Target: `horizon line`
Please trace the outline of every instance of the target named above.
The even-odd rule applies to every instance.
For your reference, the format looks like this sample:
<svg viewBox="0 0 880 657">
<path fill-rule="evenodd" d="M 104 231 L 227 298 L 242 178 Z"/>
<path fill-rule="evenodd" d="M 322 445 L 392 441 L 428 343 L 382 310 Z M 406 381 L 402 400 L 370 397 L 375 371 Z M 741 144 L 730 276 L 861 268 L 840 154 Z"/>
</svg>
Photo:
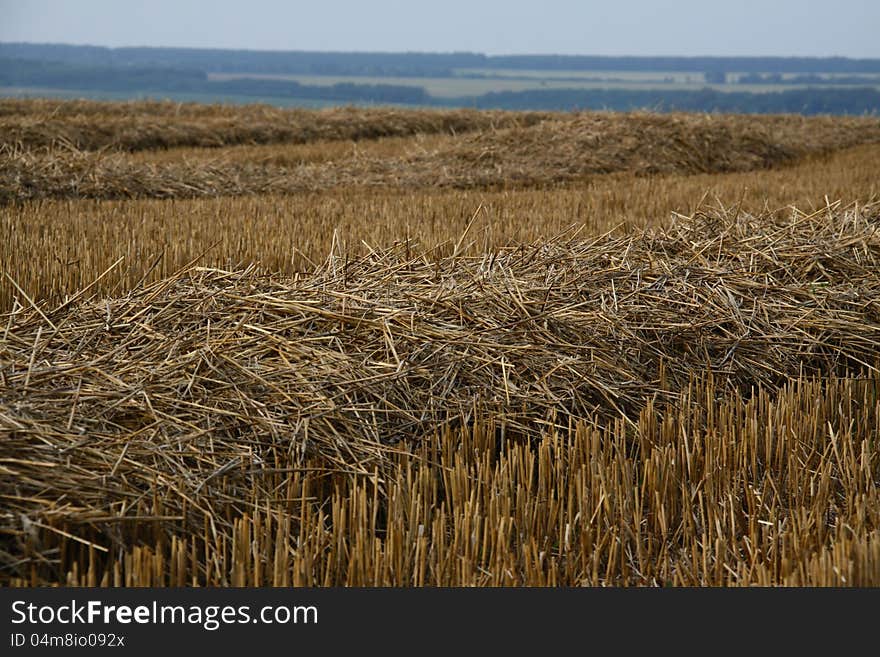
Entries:
<svg viewBox="0 0 880 657">
<path fill-rule="evenodd" d="M 338 50 L 257 48 L 253 47 L 215 47 L 159 45 L 130 45 L 114 46 L 91 43 L 20 41 L 0 41 L 0 45 L 57 46 L 104 49 L 109 50 L 139 49 L 244 52 L 251 52 L 285 54 L 298 53 L 366 55 L 473 55 L 488 58 L 519 57 L 595 58 L 614 59 L 781 59 L 872 61 L 880 61 L 880 57 L 854 57 L 843 55 L 764 55 L 760 54 L 740 55 L 696 54 L 682 55 L 660 54 L 645 55 L 623 54 L 526 52 L 500 53 L 492 54 L 468 50 L 439 50 L 435 51 L 403 50 Z"/>
</svg>

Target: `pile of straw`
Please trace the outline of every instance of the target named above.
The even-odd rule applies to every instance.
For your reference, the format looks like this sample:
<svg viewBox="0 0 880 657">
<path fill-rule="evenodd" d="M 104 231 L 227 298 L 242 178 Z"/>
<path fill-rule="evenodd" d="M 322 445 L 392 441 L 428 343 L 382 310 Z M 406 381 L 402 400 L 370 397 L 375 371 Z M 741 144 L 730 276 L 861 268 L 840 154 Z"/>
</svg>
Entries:
<svg viewBox="0 0 880 657">
<path fill-rule="evenodd" d="M 464 180 L 470 185 L 498 184 L 499 180 L 536 184 L 575 178 L 584 174 L 630 171 L 638 174 L 711 173 L 752 170 L 780 165 L 805 156 L 866 143 L 880 143 L 880 118 L 717 115 L 709 114 L 593 113 L 577 114 L 565 121 L 546 121 L 536 125 L 465 135 L 434 157 L 442 162 L 444 172 L 460 186 Z"/>
<path fill-rule="evenodd" d="M 482 129 L 462 114 L 462 122 L 476 131 L 440 140 L 434 148 L 424 150 L 415 142 L 395 157 L 364 153 L 333 161 L 308 162 L 288 167 L 284 157 L 211 151 L 156 162 L 121 152 L 95 152 L 68 149 L 31 149 L 0 145 L 0 203 L 42 198 L 189 198 L 325 190 L 339 187 L 452 188 L 546 186 L 613 172 L 682 174 L 745 171 L 782 165 L 812 154 L 880 141 L 880 119 L 783 116 L 651 115 L 590 113 L 539 122 L 534 116 L 521 119 L 522 125 L 499 128 L 505 121 L 492 117 L 483 117 Z M 332 113 L 299 127 L 309 135 L 408 134 L 409 130 L 440 130 L 449 128 L 443 115 L 386 112 L 374 120 L 365 115 L 361 116 L 364 126 L 353 120 L 357 116 L 331 120 Z M 209 121 L 202 127 L 213 135 L 224 133 Z M 514 122 L 517 115 L 507 116 L 506 126 Z"/>
<path fill-rule="evenodd" d="M 776 386 L 791 376 L 876 370 L 880 334 L 880 206 L 793 213 L 788 219 L 715 213 L 684 219 L 665 231 L 584 240 L 572 235 L 476 257 L 431 257 L 403 244 L 355 261 L 334 254 L 313 274 L 294 279 L 257 276 L 252 270 L 224 271 L 196 267 L 117 299 L 87 300 L 88 291 L 58 308 L 37 308 L 27 299 L 3 321 L 0 343 L 0 437 L 4 444 L 1 524 L 16 524 L 20 517 L 88 520 L 127 512 L 148 488 L 169 490 L 168 506 L 211 508 L 208 483 L 248 464 L 247 476 L 299 466 L 309 457 L 319 457 L 331 471 L 370 473 L 392 451 L 443 428 L 493 418 L 501 435 L 530 437 L 576 418 L 634 418 L 651 398 L 675 402 L 696 372 L 711 371 L 719 391 L 748 393 L 756 386 Z"/>
<path fill-rule="evenodd" d="M 135 101 L 116 103 L 88 101 L 26 100 L 0 99 L 0 146 L 30 150 L 59 146 L 77 150 L 113 150 L 132 151 L 186 147 L 219 147 L 243 144 L 299 144 L 322 140 L 357 140 L 420 134 L 458 134 L 470 131 L 531 124 L 560 115 L 546 112 L 520 112 L 461 110 L 405 110 L 386 108 L 373 109 L 349 107 L 320 109 L 284 109 L 263 105 L 209 105 L 163 101 Z"/>
</svg>

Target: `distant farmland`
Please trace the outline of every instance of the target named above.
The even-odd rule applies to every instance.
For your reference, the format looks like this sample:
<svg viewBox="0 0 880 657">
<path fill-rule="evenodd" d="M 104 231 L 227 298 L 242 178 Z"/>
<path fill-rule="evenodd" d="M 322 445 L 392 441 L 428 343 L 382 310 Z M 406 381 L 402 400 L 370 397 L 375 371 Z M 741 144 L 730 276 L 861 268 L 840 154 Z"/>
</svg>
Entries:
<svg viewBox="0 0 880 657">
<path fill-rule="evenodd" d="M 0 43 L 0 96 L 120 99 L 144 98 L 227 103 L 263 102 L 280 106 L 319 107 L 329 105 L 474 108 L 521 110 L 614 110 L 689 111 L 739 113 L 876 114 L 880 106 L 880 60 L 833 58 L 730 58 L 514 56 L 489 57 L 475 53 L 337 53 L 236 51 L 162 48 L 89 48 L 74 46 Z"/>
<path fill-rule="evenodd" d="M 215 80 L 248 79 L 289 80 L 308 85 L 331 85 L 340 83 L 361 84 L 389 84 L 424 88 L 432 97 L 440 99 L 456 99 L 481 96 L 491 92 L 564 89 L 569 90 L 621 90 L 694 91 L 708 88 L 721 92 L 761 93 L 778 92 L 792 89 L 792 85 L 783 81 L 773 84 L 720 84 L 708 83 L 702 74 L 692 73 L 644 71 L 520 71 L 481 69 L 469 70 L 463 69 L 448 77 L 349 76 L 230 73 L 210 73 L 209 78 Z M 832 79 L 825 83 L 814 83 L 813 88 L 869 87 L 880 88 L 880 76 L 871 76 L 864 82 L 847 85 L 835 84 Z"/>
</svg>

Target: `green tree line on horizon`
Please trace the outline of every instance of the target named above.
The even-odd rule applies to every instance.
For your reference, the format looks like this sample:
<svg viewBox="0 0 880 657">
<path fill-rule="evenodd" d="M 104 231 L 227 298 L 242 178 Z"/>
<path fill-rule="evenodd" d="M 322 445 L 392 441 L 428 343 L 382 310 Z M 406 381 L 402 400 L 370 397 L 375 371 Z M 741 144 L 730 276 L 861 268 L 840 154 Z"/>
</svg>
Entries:
<svg viewBox="0 0 880 657">
<path fill-rule="evenodd" d="M 155 67 L 117 67 L 70 65 L 54 62 L 37 62 L 29 60 L 0 59 L 0 86 L 62 89 L 77 91 L 101 91 L 143 93 L 194 93 L 221 96 L 248 96 L 287 99 L 292 98 L 343 102 L 364 102 L 419 105 L 429 103 L 431 99 L 423 87 L 402 85 L 338 83 L 333 85 L 304 85 L 295 81 L 247 78 L 223 80 L 210 80 L 206 72 L 194 69 Z"/>
<path fill-rule="evenodd" d="M 294 99 L 323 101 L 342 104 L 359 103 L 528 110 L 581 110 L 602 109 L 624 111 L 634 110 L 757 113 L 844 114 L 876 114 L 880 108 L 880 91 L 873 87 L 831 88 L 799 87 L 777 92 L 757 93 L 730 91 L 721 92 L 708 88 L 696 90 L 644 89 L 544 89 L 492 92 L 481 95 L 442 99 L 431 96 L 424 87 L 404 85 L 341 83 L 330 85 L 309 85 L 287 80 L 250 78 L 211 80 L 205 71 L 194 68 L 147 66 L 95 66 L 17 59 L 0 59 L 0 86 L 38 89 L 43 88 L 68 90 L 76 92 L 114 92 L 158 96 L 165 94 L 202 94 L 221 101 L 230 96 L 269 99 Z"/>
<path fill-rule="evenodd" d="M 880 73 L 880 59 L 856 59 L 840 57 L 668 57 L 573 55 L 488 55 L 470 52 L 436 53 L 266 51 L 217 49 L 140 47 L 115 48 L 58 44 L 0 43 L 0 57 L 62 62 L 72 65 L 105 66 L 163 66 L 199 69 L 208 72 L 239 72 L 289 74 L 448 77 L 457 69 L 482 69 L 570 71 L 656 71 L 702 73 L 709 71 L 769 74 L 856 73 Z"/>
</svg>

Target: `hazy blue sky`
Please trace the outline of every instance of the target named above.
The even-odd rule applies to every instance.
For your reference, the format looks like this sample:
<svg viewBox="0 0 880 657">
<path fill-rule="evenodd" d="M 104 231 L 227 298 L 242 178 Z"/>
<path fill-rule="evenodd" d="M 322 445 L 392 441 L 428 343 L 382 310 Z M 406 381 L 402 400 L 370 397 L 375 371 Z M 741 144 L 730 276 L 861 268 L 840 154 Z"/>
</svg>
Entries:
<svg viewBox="0 0 880 657">
<path fill-rule="evenodd" d="M 0 0 L 0 41 L 54 42 L 116 46 L 135 45 L 266 49 L 388 51 L 473 51 L 491 54 L 522 53 L 674 55 L 774 55 L 880 57 L 880 0 L 723 0 L 612 0 L 600 1 L 540 0 L 528 2 L 513 0 L 362 0 L 314 0 L 307 2 L 265 0 L 196 2 L 189 0 L 151 0 L 145 3 L 114 0 Z"/>
</svg>

